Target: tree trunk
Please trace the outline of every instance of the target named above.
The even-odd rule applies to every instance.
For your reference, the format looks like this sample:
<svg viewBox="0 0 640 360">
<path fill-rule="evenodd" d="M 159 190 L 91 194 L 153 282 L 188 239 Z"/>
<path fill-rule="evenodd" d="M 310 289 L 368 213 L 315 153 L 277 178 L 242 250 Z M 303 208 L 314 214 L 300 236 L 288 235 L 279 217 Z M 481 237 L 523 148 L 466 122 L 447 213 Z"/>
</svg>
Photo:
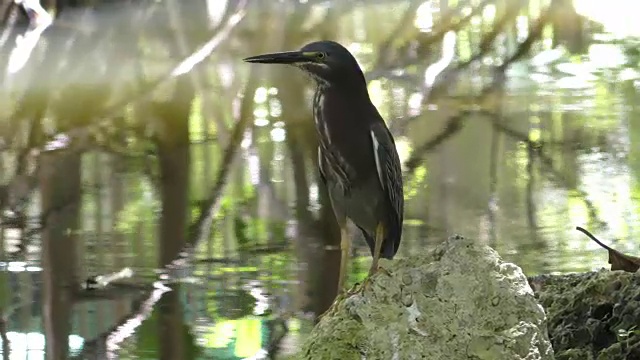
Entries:
<svg viewBox="0 0 640 360">
<path fill-rule="evenodd" d="M 46 358 L 53 360 L 68 359 L 68 339 L 71 329 L 70 319 L 73 293 L 77 286 L 78 282 L 75 275 L 76 257 L 76 240 L 79 221 L 79 216 L 81 193 L 80 161 L 81 155 L 73 150 L 64 150 L 42 153 L 40 160 L 40 185 L 43 213 L 42 250 L 43 276 L 43 315 L 46 340 Z"/>
<path fill-rule="evenodd" d="M 189 118 L 194 92 L 188 78 L 181 78 L 177 82 L 172 99 L 165 103 L 158 104 L 157 115 L 161 125 L 161 130 L 158 136 L 158 153 L 160 172 L 161 211 L 159 240 L 160 244 L 159 266 L 164 267 L 175 259 L 186 243 L 188 220 L 190 155 L 189 140 Z M 185 358 L 185 350 L 184 337 L 176 333 L 182 326 L 182 310 L 177 296 L 164 296 L 159 303 L 160 310 L 159 314 L 160 358 L 169 360 Z M 177 294 L 180 289 L 176 286 L 170 294 Z"/>
</svg>

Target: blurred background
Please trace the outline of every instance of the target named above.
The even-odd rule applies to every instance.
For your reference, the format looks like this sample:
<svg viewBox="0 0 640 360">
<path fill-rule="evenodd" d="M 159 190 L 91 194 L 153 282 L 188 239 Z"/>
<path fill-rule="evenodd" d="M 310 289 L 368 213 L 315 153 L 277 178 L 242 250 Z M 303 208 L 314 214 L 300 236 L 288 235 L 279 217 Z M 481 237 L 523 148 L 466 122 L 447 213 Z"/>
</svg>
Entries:
<svg viewBox="0 0 640 360">
<path fill-rule="evenodd" d="M 364 69 L 371 97 L 393 132 L 403 165 L 406 203 L 403 240 L 398 257 L 425 252 L 455 232 L 494 247 L 505 259 L 521 266 L 527 275 L 591 270 L 607 266 L 607 253 L 574 229 L 581 225 L 618 250 L 637 256 L 640 252 L 640 50 L 640 3 L 633 0 L 498 0 L 368 1 L 148 0 L 2 0 L 0 42 L 0 334 L 3 359 L 280 359 L 291 355 L 335 297 L 340 252 L 324 250 L 339 244 L 338 230 L 324 188 L 319 184 L 314 123 L 311 116 L 312 82 L 292 67 L 243 64 L 242 58 L 260 53 L 296 49 L 313 40 L 334 39 L 349 47 Z M 363 279 L 372 260 L 361 236 L 355 229 L 348 286 Z"/>
</svg>

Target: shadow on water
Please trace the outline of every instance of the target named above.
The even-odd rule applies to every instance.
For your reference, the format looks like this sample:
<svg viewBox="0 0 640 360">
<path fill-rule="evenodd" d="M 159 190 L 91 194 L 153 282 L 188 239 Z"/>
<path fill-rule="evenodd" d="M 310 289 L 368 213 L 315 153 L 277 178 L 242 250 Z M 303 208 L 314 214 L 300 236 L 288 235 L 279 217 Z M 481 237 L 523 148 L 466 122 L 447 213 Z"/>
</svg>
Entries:
<svg viewBox="0 0 640 360">
<path fill-rule="evenodd" d="M 631 254 L 639 245 L 638 174 L 640 170 L 637 29 L 622 29 L 588 1 L 487 1 L 263 2 L 238 0 L 193 2 L 171 0 L 162 2 L 76 1 L 41 2 L 50 12 L 27 2 L 1 4 L 3 27 L 0 36 L 3 98 L 0 110 L 0 288 L 0 336 L 3 358 L 90 359 L 256 359 L 291 354 L 335 297 L 340 258 L 338 229 L 317 171 L 316 137 L 310 109 L 312 82 L 293 68 L 247 65 L 239 59 L 264 52 L 294 49 L 314 39 L 336 39 L 349 46 L 365 71 L 371 97 L 394 134 L 403 165 L 406 201 L 404 235 L 399 257 L 425 252 L 449 234 L 459 233 L 490 245 L 530 274 L 592 270 L 606 265 L 606 254 L 572 229 L 579 224 Z M 354 237 L 348 284 L 363 280 L 370 255 L 357 230 L 351 229 Z"/>
</svg>

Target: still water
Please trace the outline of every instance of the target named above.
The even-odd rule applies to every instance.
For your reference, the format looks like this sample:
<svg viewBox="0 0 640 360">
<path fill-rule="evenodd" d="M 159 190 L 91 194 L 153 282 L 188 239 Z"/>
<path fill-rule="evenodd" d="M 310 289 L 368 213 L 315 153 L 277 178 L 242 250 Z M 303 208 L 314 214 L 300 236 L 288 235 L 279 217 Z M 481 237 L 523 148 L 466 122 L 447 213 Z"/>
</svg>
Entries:
<svg viewBox="0 0 640 360">
<path fill-rule="evenodd" d="M 617 249 L 637 256 L 639 249 L 640 102 L 635 42 L 640 33 L 632 21 L 611 20 L 587 1 L 575 1 L 575 7 L 586 19 L 577 33 L 582 40 L 554 45 L 554 35 L 573 29 L 571 13 L 561 12 L 562 28 L 550 20 L 525 57 L 505 67 L 504 82 L 494 82 L 494 72 L 535 29 L 535 21 L 548 4 L 538 0 L 514 11 L 502 2 L 347 2 L 167 1 L 127 5 L 111 2 L 91 8 L 68 8 L 49 26 L 15 30 L 3 43 L 3 92 L 2 148 L 3 220 L 0 235 L 0 301 L 2 338 L 10 342 L 4 359 L 45 359 L 45 348 L 51 359 L 77 358 L 168 359 L 248 359 L 290 355 L 313 325 L 314 313 L 322 312 L 334 297 L 339 255 L 324 249 L 338 240 L 315 169 L 315 138 L 310 108 L 311 81 L 292 68 L 252 65 L 241 62 L 241 58 L 265 52 L 295 49 L 309 41 L 330 37 L 348 46 L 366 72 L 371 97 L 394 134 L 405 174 L 405 225 L 399 257 L 426 251 L 454 232 L 494 247 L 504 258 L 521 266 L 526 274 L 584 271 L 607 266 L 607 253 L 574 229 L 583 226 Z M 362 280 L 369 266 L 369 251 L 355 229 L 348 284 Z M 501 24 L 488 52 L 479 54 L 480 44 L 497 24 Z M 56 217 L 42 211 L 52 204 L 75 210 Z M 36 158 L 29 147 L 57 150 Z M 41 140 L 32 142 L 33 128 L 42 129 Z M 506 25 L 496 21 L 512 11 Z M 80 285 L 91 290 L 67 291 Z"/>
</svg>

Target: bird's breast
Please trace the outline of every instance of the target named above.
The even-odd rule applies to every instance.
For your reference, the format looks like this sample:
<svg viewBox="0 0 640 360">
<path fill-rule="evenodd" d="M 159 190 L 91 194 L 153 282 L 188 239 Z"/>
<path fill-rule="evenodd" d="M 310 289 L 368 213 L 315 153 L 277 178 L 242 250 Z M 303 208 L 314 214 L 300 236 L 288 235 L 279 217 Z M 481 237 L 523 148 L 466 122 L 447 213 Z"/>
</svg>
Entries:
<svg viewBox="0 0 640 360">
<path fill-rule="evenodd" d="M 334 167 L 340 167 L 347 179 L 344 179 L 352 184 L 366 181 L 369 177 L 377 175 L 373 153 L 373 146 L 370 134 L 370 125 L 366 118 L 367 112 L 357 106 L 357 102 L 347 96 L 341 96 L 337 92 L 326 91 L 317 91 L 314 98 L 313 111 L 319 142 L 328 163 Z"/>
</svg>

